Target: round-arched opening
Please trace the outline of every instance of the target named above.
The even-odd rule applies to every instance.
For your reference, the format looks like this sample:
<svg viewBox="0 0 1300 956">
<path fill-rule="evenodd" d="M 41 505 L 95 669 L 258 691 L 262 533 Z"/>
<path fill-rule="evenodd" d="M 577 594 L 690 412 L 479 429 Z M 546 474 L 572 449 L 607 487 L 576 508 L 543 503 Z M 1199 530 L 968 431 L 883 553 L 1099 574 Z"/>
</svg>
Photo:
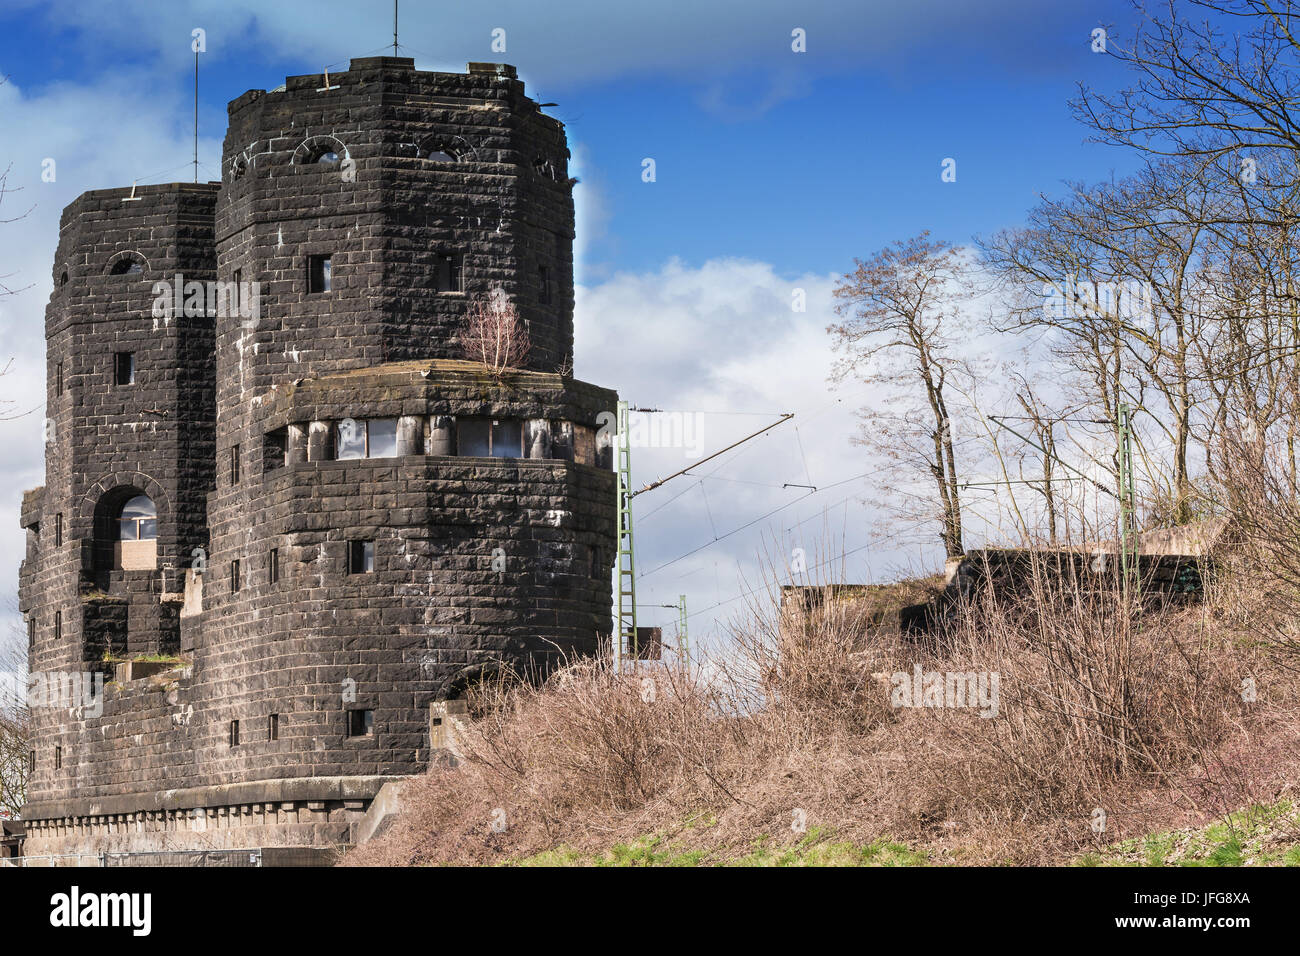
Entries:
<svg viewBox="0 0 1300 956">
<path fill-rule="evenodd" d="M 155 502 L 138 488 L 122 487 L 106 493 L 97 502 L 94 518 L 94 563 L 96 571 L 103 572 L 122 570 L 146 570 L 157 568 L 158 517 Z"/>
<path fill-rule="evenodd" d="M 135 275 L 142 274 L 144 270 L 143 262 L 139 259 L 133 256 L 126 256 L 119 259 L 113 263 L 110 269 L 110 275 Z"/>
<path fill-rule="evenodd" d="M 292 164 L 305 166 L 316 165 L 330 166 L 336 165 L 348 158 L 348 151 L 343 142 L 331 136 L 320 136 L 307 139 L 296 148 L 292 160 Z"/>
</svg>

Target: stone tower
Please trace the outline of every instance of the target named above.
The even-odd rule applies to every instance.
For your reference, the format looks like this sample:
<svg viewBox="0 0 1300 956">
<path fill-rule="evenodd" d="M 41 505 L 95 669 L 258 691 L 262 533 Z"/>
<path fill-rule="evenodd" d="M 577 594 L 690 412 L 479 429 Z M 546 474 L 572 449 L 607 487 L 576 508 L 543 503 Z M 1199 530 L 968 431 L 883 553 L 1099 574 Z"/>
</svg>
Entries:
<svg viewBox="0 0 1300 956">
<path fill-rule="evenodd" d="M 602 426 L 615 394 L 573 379 L 572 191 L 563 125 L 541 113 L 509 66 L 471 63 L 467 74 L 417 72 L 409 58 L 355 59 L 346 73 L 289 78 L 279 90 L 247 92 L 230 104 L 221 183 L 88 192 L 65 210 L 47 324 L 50 374 L 46 485 L 23 498 L 29 547 L 19 583 L 36 672 L 104 671 L 110 683 L 92 700 L 57 699 L 36 708 L 26 853 L 218 847 L 334 846 L 347 843 L 383 782 L 423 771 L 437 752 L 440 716 L 474 679 L 500 671 L 542 673 L 565 655 L 593 652 L 610 631 L 615 485 Z M 498 375 L 462 358 L 467 312 L 491 300 L 517 312 L 533 345 L 523 370 Z"/>
</svg>

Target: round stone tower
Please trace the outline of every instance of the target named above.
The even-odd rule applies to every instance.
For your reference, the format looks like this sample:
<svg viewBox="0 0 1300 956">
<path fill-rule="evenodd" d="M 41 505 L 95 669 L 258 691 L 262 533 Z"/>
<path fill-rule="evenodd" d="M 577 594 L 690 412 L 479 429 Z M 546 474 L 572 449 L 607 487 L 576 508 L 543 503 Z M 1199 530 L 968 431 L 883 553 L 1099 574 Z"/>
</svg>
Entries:
<svg viewBox="0 0 1300 956">
<path fill-rule="evenodd" d="M 33 852 L 86 846 L 132 850 L 169 846 L 331 845 L 349 842 L 382 783 L 426 769 L 469 683 L 498 672 L 542 674 L 565 656 L 594 652 L 610 630 L 616 485 L 604 429 L 615 393 L 573 380 L 572 188 L 564 128 L 529 99 L 511 66 L 471 63 L 466 74 L 417 72 L 409 58 L 356 59 L 344 73 L 291 78 L 277 91 L 251 91 L 233 101 L 207 248 L 217 267 L 206 314 L 215 408 L 179 412 L 207 428 L 208 444 L 189 453 L 211 489 L 205 503 L 178 505 L 188 516 L 206 506 L 206 524 L 168 539 L 183 574 L 176 669 L 106 691 L 102 716 L 60 718 L 61 733 L 83 742 L 76 793 L 54 772 L 32 795 Z M 468 315 L 490 303 L 493 316 L 515 317 L 533 346 L 518 369 L 501 372 L 465 359 Z M 45 598 L 29 553 L 23 591 L 32 607 Z M 105 809 L 138 816 L 139 828 L 114 829 Z M 49 491 L 26 512 L 50 512 Z"/>
</svg>

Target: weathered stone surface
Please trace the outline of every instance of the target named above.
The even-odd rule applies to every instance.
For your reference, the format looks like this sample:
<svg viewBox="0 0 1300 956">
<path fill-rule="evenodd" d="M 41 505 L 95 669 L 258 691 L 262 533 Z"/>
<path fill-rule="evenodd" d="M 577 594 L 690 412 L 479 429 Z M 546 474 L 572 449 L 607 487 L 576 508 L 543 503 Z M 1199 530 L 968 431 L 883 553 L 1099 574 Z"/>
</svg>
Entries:
<svg viewBox="0 0 1300 956">
<path fill-rule="evenodd" d="M 20 578 L 20 608 L 35 625 L 32 670 L 104 672 L 105 692 L 88 706 L 35 709 L 35 764 L 26 811 L 29 853 L 190 847 L 327 846 L 347 842 L 383 782 L 423 771 L 430 759 L 428 708 L 494 668 L 545 669 L 563 653 L 590 652 L 609 631 L 615 511 L 609 446 L 599 433 L 615 394 L 571 379 L 573 207 L 564 129 L 527 98 L 512 68 L 481 64 L 465 74 L 419 73 L 406 58 L 357 59 L 346 73 L 289 78 L 283 91 L 250 91 L 231 103 L 221 182 L 87 192 L 65 210 L 47 319 L 49 432 L 45 487 L 25 493 L 20 518 L 29 536 Z M 534 346 L 526 370 L 497 378 L 462 360 L 456 338 L 468 303 L 500 287 L 528 323 Z M 180 275 L 188 280 L 260 283 L 259 314 L 154 315 L 155 283 Z M 113 543 L 122 502 L 143 493 L 157 505 L 157 566 L 127 570 Z M 395 419 L 395 456 L 336 460 L 340 423 Z M 460 457 L 471 419 L 519 424 L 517 457 Z M 179 654 L 146 679 L 113 682 L 114 658 Z M 331 257 L 331 290 L 308 291 L 313 255 Z M 353 542 L 373 543 L 373 571 L 350 574 Z M 458 257 L 460 291 L 440 289 L 441 255 Z M 116 353 L 134 355 L 134 383 L 116 384 Z M 349 711 L 372 711 L 371 734 L 350 736 Z M 340 163 L 314 162 L 324 148 L 339 153 Z M 126 257 L 140 262 L 138 273 L 114 268 Z"/>
</svg>

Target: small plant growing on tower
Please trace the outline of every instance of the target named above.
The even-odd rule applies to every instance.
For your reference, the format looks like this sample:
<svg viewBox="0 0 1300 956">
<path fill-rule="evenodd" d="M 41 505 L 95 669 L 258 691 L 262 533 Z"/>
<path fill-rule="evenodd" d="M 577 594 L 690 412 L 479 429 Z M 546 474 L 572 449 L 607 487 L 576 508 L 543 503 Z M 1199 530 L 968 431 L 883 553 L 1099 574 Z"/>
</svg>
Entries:
<svg viewBox="0 0 1300 956">
<path fill-rule="evenodd" d="M 483 365 L 498 377 L 523 367 L 531 351 L 531 343 L 526 324 L 520 317 L 516 308 L 500 287 L 494 289 L 488 298 L 471 301 L 467 311 L 464 331 L 460 337 L 460 344 L 466 359 Z"/>
</svg>

